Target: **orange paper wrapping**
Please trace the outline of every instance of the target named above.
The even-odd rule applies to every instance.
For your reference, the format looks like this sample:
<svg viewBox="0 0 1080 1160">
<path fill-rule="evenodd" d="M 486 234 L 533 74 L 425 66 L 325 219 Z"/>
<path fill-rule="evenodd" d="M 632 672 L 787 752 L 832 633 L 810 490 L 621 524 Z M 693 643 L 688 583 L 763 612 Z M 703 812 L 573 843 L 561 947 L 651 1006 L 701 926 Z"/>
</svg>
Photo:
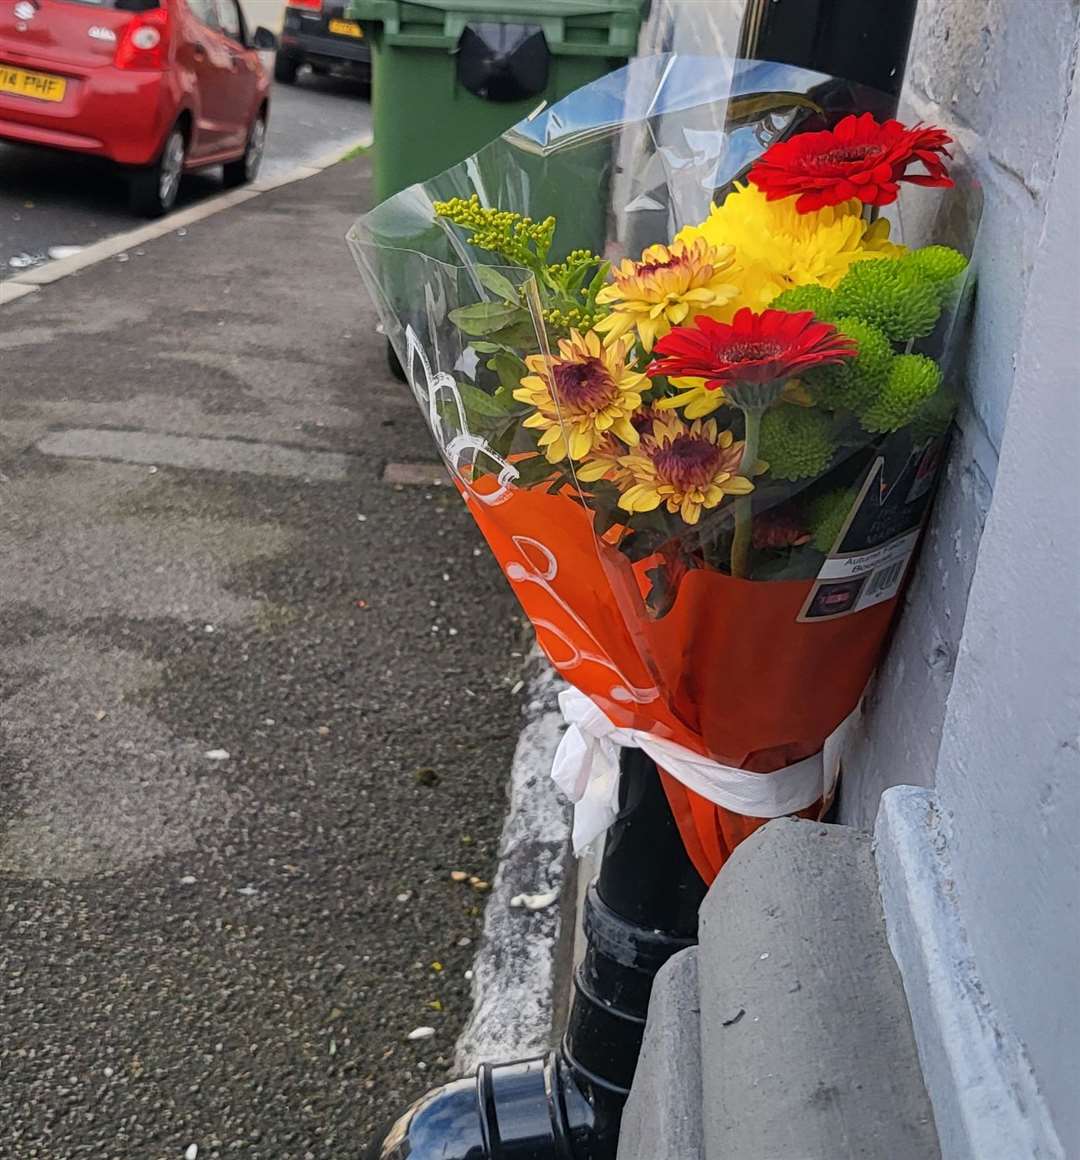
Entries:
<svg viewBox="0 0 1080 1160">
<path fill-rule="evenodd" d="M 496 502 L 490 477 L 464 489 L 466 501 L 537 632 L 538 642 L 559 674 L 593 699 L 618 727 L 642 730 L 669 739 L 724 764 L 767 774 L 820 751 L 828 735 L 854 710 L 876 662 L 895 608 L 896 598 L 850 615 L 808 624 L 797 620 L 813 581 L 744 581 L 707 569 L 686 573 L 671 611 L 659 619 L 650 618 L 643 603 L 644 573 L 656 560 L 631 565 L 616 547 L 596 539 L 590 513 L 569 496 L 510 489 Z M 664 773 L 664 785 L 688 853 L 706 882 L 711 882 L 735 846 L 768 819 L 743 816 L 713 804 Z M 819 802 L 801 816 L 818 817 L 825 803 Z"/>
</svg>

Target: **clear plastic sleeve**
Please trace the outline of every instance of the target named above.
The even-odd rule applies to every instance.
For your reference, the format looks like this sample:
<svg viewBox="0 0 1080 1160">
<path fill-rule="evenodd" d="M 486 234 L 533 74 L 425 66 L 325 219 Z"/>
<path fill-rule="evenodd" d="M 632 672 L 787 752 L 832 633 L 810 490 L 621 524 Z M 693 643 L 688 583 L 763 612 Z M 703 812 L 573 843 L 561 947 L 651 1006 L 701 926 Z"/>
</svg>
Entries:
<svg viewBox="0 0 1080 1160">
<path fill-rule="evenodd" d="M 979 200 L 963 160 L 942 131 L 890 121 L 889 98 L 839 80 L 776 63 L 667 55 L 641 58 L 534 115 L 458 166 L 389 200 L 355 223 L 349 242 L 438 447 L 556 668 L 620 730 L 636 731 L 715 764 L 718 791 L 709 799 L 676 777 L 667 786 L 690 851 L 707 876 L 771 807 L 728 809 L 723 778 L 784 775 L 821 761 L 819 789 L 800 804 L 813 815 L 829 795 L 828 741 L 856 708 L 885 640 L 928 511 L 957 401 L 956 350 Z M 791 798 L 763 790 L 761 802 Z"/>
</svg>

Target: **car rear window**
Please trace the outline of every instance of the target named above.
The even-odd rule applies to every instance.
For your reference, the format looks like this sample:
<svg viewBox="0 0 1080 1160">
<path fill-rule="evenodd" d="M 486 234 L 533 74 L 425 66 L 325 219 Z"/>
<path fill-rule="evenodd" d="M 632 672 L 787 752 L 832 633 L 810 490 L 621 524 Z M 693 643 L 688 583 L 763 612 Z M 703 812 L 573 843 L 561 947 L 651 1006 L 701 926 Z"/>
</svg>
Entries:
<svg viewBox="0 0 1080 1160">
<path fill-rule="evenodd" d="M 150 10 L 162 6 L 162 0 L 66 0 L 70 3 L 75 3 L 89 7 L 137 12 Z"/>
</svg>

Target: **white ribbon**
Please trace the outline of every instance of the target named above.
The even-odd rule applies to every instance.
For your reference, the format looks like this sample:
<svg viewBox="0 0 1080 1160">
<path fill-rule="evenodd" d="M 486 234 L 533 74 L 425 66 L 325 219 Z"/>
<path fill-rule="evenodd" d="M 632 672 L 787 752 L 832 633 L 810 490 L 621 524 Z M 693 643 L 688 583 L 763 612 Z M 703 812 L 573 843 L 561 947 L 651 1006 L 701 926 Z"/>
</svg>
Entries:
<svg viewBox="0 0 1080 1160">
<path fill-rule="evenodd" d="M 764 775 L 717 763 L 682 746 L 640 730 L 618 728 L 590 698 L 573 687 L 559 694 L 560 707 L 568 726 L 554 757 L 552 776 L 559 788 L 575 805 L 573 835 L 574 853 L 579 853 L 610 826 L 618 814 L 619 747 L 641 748 L 665 771 L 688 788 L 717 805 L 751 817 L 773 818 L 796 813 L 831 795 L 837 779 L 843 745 L 860 712 L 858 707 L 827 739 L 822 751 L 787 767 Z"/>
</svg>

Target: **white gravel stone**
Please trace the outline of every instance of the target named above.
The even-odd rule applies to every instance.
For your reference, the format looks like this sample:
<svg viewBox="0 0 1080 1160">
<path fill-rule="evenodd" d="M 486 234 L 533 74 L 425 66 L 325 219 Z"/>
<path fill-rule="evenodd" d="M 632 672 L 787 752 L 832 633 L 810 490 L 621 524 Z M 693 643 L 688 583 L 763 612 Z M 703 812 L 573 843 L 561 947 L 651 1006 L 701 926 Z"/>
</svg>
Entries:
<svg viewBox="0 0 1080 1160">
<path fill-rule="evenodd" d="M 526 893 L 520 893 L 511 897 L 509 905 L 514 908 L 523 908 L 530 911 L 539 911 L 547 908 L 556 902 L 559 896 L 558 889 L 545 892 L 532 894 Z"/>
</svg>

